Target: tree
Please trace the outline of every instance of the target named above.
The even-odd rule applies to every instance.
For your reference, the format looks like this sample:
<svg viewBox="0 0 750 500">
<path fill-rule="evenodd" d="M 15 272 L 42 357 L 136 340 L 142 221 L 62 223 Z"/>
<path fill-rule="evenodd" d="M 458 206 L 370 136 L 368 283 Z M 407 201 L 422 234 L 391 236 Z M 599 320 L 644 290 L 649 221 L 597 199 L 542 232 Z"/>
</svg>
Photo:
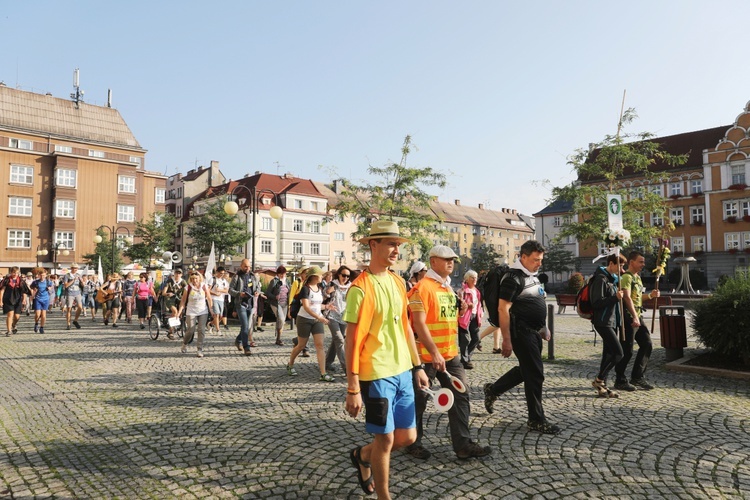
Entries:
<svg viewBox="0 0 750 500">
<path fill-rule="evenodd" d="M 368 167 L 368 173 L 378 179 L 376 182 L 358 185 L 346 179 L 338 179 L 344 188 L 341 194 L 341 202 L 335 207 L 340 214 L 356 215 L 359 221 L 357 229 L 352 235 L 356 240 L 367 235 L 372 221 L 378 219 L 385 219 L 397 221 L 402 234 L 414 242 L 411 248 L 418 247 L 424 256 L 433 245 L 434 237 L 442 237 L 444 232 L 436 221 L 436 217 L 430 206 L 433 196 L 423 191 L 421 187 L 434 186 L 443 189 L 447 184 L 446 175 L 429 167 L 420 168 L 407 166 L 407 159 L 412 150 L 411 136 L 407 135 L 402 145 L 400 162 L 387 164 L 382 167 Z"/>
<path fill-rule="evenodd" d="M 136 222 L 136 228 L 133 235 L 141 241 L 135 243 L 126 250 L 125 255 L 133 261 L 138 262 L 145 266 L 149 266 L 152 258 L 159 258 L 164 251 L 171 250 L 174 244 L 174 237 L 177 227 L 177 220 L 173 214 L 165 212 L 156 212 L 151 214 L 147 220 L 143 220 Z"/>
<path fill-rule="evenodd" d="M 495 251 L 494 247 L 487 245 L 481 245 L 473 254 L 471 262 L 471 268 L 478 273 L 489 270 L 501 263 L 503 257 Z"/>
<path fill-rule="evenodd" d="M 637 188 L 626 188 L 619 182 L 625 174 L 637 176 L 651 183 L 664 181 L 664 173 L 654 172 L 649 168 L 655 165 L 674 167 L 686 163 L 688 154 L 674 155 L 662 150 L 660 144 L 650 141 L 655 136 L 647 132 L 632 134 L 620 134 L 622 127 L 632 122 L 637 116 L 632 108 L 623 113 L 616 136 L 607 135 L 602 141 L 584 149 L 580 148 L 570 157 L 568 163 L 577 174 L 578 182 L 564 187 L 553 188 L 553 199 L 573 201 L 573 212 L 578 215 L 578 220 L 565 225 L 560 232 L 560 236 L 573 236 L 587 247 L 594 245 L 601 239 L 608 225 L 605 204 L 607 194 L 621 194 L 623 201 L 623 223 L 625 228 L 630 231 L 634 245 L 648 252 L 652 250 L 651 241 L 664 235 L 663 225 L 669 226 L 669 219 L 665 215 L 661 224 L 644 223 L 643 214 L 666 214 L 667 206 L 665 199 L 659 194 L 654 193 L 644 185 Z"/>
<path fill-rule="evenodd" d="M 553 242 L 547 246 L 542 265 L 542 271 L 550 273 L 564 273 L 575 269 L 575 258 L 573 253 L 567 250 L 560 244 L 556 242 Z"/>
<path fill-rule="evenodd" d="M 216 255 L 224 254 L 231 257 L 236 254 L 237 248 L 245 244 L 250 238 L 250 234 L 247 230 L 246 224 L 235 217 L 226 213 L 223 208 L 223 202 L 217 200 L 207 206 L 206 212 L 192 218 L 187 233 L 193 242 L 188 246 L 202 256 L 210 253 L 212 242 L 215 246 Z"/>
<path fill-rule="evenodd" d="M 94 252 L 90 254 L 83 255 L 83 259 L 87 262 L 92 269 L 97 270 L 100 257 L 102 266 L 103 272 L 108 274 L 112 272 L 121 270 L 124 264 L 121 254 L 125 241 L 121 240 L 115 243 L 113 254 L 113 244 L 109 237 L 109 233 L 103 229 L 99 229 L 96 234 L 103 238 L 101 242 L 96 244 Z"/>
</svg>

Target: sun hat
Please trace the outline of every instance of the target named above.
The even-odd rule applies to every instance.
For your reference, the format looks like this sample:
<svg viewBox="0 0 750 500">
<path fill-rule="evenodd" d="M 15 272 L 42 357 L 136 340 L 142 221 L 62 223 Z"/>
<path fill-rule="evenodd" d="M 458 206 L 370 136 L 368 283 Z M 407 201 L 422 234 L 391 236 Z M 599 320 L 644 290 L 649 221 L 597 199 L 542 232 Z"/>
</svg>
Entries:
<svg viewBox="0 0 750 500">
<path fill-rule="evenodd" d="M 308 278 L 312 276 L 321 276 L 324 274 L 322 269 L 320 267 L 316 266 L 312 266 L 307 269 L 307 276 Z"/>
<path fill-rule="evenodd" d="M 413 275 L 422 271 L 426 269 L 426 266 L 424 262 L 420 261 L 416 261 L 411 267 L 409 271 L 409 276 L 413 276 Z"/>
<path fill-rule="evenodd" d="M 460 259 L 450 247 L 443 245 L 437 245 L 432 247 L 429 253 L 429 257 L 436 257 L 444 259 Z"/>
<path fill-rule="evenodd" d="M 358 239 L 359 243 L 366 244 L 373 239 L 388 238 L 397 240 L 401 243 L 409 242 L 410 240 L 401 236 L 398 225 L 394 221 L 384 220 L 377 220 L 372 223 L 369 236 Z"/>
</svg>

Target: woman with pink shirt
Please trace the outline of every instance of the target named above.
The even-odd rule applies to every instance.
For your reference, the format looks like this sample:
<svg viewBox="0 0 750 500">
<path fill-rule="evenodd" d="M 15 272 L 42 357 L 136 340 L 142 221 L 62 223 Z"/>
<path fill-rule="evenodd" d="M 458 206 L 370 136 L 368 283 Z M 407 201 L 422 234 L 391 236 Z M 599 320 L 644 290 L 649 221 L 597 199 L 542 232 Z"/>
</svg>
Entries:
<svg viewBox="0 0 750 500">
<path fill-rule="evenodd" d="M 458 318 L 459 328 L 459 344 L 461 361 L 465 369 L 473 369 L 474 365 L 471 361 L 471 354 L 477 346 L 479 342 L 479 326 L 481 323 L 483 310 L 481 304 L 481 293 L 476 287 L 477 278 L 478 276 L 476 271 L 470 270 L 465 273 L 461 296 L 463 300 L 468 306 L 465 313 Z"/>
</svg>

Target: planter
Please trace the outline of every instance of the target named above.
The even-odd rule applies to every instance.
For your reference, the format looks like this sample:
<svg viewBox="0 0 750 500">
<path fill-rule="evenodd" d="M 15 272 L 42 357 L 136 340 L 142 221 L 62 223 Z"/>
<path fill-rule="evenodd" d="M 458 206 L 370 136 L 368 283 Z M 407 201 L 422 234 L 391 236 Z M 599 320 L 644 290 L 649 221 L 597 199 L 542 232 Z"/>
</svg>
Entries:
<svg viewBox="0 0 750 500">
<path fill-rule="evenodd" d="M 750 215 L 746 215 L 742 217 L 743 221 L 748 222 L 750 222 Z"/>
<path fill-rule="evenodd" d="M 703 224 L 703 222 L 698 220 L 695 220 L 691 222 L 692 225 L 697 226 L 702 226 Z"/>
<path fill-rule="evenodd" d="M 692 193 L 691 196 L 693 198 L 698 198 L 704 195 L 702 194 L 704 193 Z"/>
<path fill-rule="evenodd" d="M 674 194 L 676 195 L 670 195 L 670 198 L 674 200 L 681 198 L 681 195 Z"/>
<path fill-rule="evenodd" d="M 730 254 L 734 254 L 738 253 L 738 249 L 736 248 L 731 248 L 733 249 L 729 249 L 728 251 Z"/>
<path fill-rule="evenodd" d="M 725 221 L 729 223 L 736 223 L 737 221 L 737 217 L 733 216 L 730 216 L 726 218 Z"/>
<path fill-rule="evenodd" d="M 733 184 L 728 187 L 728 189 L 733 190 L 743 190 L 748 187 L 747 186 L 747 185 L 743 183 L 738 183 L 740 184 Z"/>
</svg>

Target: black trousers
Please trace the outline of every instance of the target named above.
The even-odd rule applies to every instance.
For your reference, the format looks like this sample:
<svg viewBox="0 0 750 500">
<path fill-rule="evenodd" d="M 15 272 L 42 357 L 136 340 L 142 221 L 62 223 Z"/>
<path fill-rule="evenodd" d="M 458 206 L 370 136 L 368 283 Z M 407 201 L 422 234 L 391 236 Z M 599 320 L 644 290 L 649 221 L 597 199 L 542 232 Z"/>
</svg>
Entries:
<svg viewBox="0 0 750 500">
<path fill-rule="evenodd" d="M 541 356 L 542 348 L 542 340 L 538 332 L 521 324 L 512 326 L 511 338 L 513 350 L 520 364 L 507 372 L 493 383 L 491 392 L 496 395 L 502 394 L 522 383 L 524 384 L 524 390 L 527 404 L 529 421 L 544 422 L 545 418 L 542 403 L 542 390 L 544 379 L 544 369 Z"/>
<path fill-rule="evenodd" d="M 625 318 L 625 341 L 621 343 L 623 351 L 623 357 L 617 364 L 615 368 L 617 381 L 623 381 L 627 380 L 625 374 L 628 364 L 632 357 L 633 353 L 634 341 L 638 344 L 639 348 L 636 355 L 632 371 L 631 380 L 637 380 L 643 378 L 653 349 L 653 345 L 651 340 L 649 331 L 645 324 L 643 317 L 639 317 L 640 323 L 639 329 L 635 330 L 632 325 L 632 317 L 626 313 Z"/>
<path fill-rule="evenodd" d="M 479 342 L 479 326 L 477 316 L 474 314 L 468 326 L 468 330 L 465 330 L 459 327 L 458 335 L 458 339 L 461 361 L 465 363 L 471 361 L 471 355 Z"/>
<path fill-rule="evenodd" d="M 617 331 L 613 328 L 605 326 L 600 326 L 594 325 L 594 328 L 603 340 L 603 350 L 601 363 L 599 372 L 597 376 L 600 380 L 606 380 L 609 373 L 623 357 L 623 349 L 620 342 Z"/>
</svg>

